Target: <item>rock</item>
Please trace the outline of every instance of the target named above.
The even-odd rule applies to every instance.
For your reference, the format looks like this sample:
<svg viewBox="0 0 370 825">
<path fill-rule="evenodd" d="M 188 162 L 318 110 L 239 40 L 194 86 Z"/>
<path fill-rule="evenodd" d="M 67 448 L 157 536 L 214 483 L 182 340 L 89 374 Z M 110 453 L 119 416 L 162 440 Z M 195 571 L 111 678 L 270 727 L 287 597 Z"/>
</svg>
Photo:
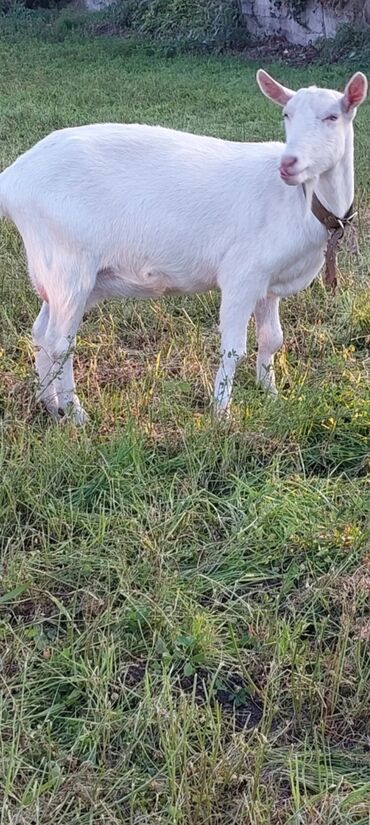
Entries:
<svg viewBox="0 0 370 825">
<path fill-rule="evenodd" d="M 96 11 L 101 10 L 112 5 L 116 0 L 84 0 L 84 5 L 86 9 L 92 11 Z"/>
<path fill-rule="evenodd" d="M 308 0 L 305 6 L 300 13 L 294 16 L 291 12 L 291 6 L 289 0 L 282 0 L 278 6 L 274 0 L 241 0 L 242 10 L 245 16 L 248 30 L 253 34 L 260 37 L 271 35 L 283 36 L 291 43 L 305 46 L 321 38 L 329 38 L 334 37 L 339 27 L 346 24 L 353 25 L 367 22 L 370 26 L 370 0 L 348 0 L 339 6 L 335 7 L 322 0 Z"/>
</svg>

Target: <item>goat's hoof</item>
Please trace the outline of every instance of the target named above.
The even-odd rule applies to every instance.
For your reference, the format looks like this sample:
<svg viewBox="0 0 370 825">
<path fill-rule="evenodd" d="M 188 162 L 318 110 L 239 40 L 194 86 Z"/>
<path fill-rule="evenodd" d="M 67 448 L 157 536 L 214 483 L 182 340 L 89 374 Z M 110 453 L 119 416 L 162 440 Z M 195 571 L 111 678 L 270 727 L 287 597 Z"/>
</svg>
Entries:
<svg viewBox="0 0 370 825">
<path fill-rule="evenodd" d="M 70 415 L 70 419 L 74 424 L 78 426 L 82 426 L 86 424 L 89 420 L 89 418 L 87 414 L 82 407 L 78 407 L 80 408 L 75 408 L 71 411 Z"/>
<path fill-rule="evenodd" d="M 76 423 L 80 426 L 86 425 L 89 421 L 89 417 L 88 415 L 83 408 L 80 408 L 77 415 Z"/>
<path fill-rule="evenodd" d="M 230 416 L 230 405 L 224 406 L 226 407 L 221 407 L 217 405 L 216 404 L 213 410 L 213 417 L 216 422 L 224 422 L 229 420 Z"/>
<path fill-rule="evenodd" d="M 59 409 L 57 404 L 50 403 L 42 399 L 36 399 L 42 411 L 48 415 L 54 422 L 60 422 L 63 412 Z"/>
<path fill-rule="evenodd" d="M 71 423 L 77 426 L 83 426 L 90 420 L 87 414 L 81 406 L 70 405 L 64 410 L 60 410 L 62 417 L 59 418 L 60 423 L 66 424 L 67 423 Z"/>
<path fill-rule="evenodd" d="M 258 387 L 264 392 L 265 392 L 267 397 L 272 400 L 276 400 L 278 397 L 278 391 L 275 384 L 267 383 L 262 382 L 264 381 L 258 381 L 257 383 L 257 387 Z"/>
</svg>

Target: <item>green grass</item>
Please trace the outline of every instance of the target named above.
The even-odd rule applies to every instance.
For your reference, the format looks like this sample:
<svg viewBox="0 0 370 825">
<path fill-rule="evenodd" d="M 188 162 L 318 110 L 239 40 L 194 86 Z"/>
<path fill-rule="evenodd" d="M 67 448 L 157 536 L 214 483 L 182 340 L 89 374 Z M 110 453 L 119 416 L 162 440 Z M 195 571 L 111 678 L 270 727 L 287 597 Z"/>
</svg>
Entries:
<svg viewBox="0 0 370 825">
<path fill-rule="evenodd" d="M 217 361 L 217 295 L 150 302 L 111 303 L 94 311 L 79 331 L 77 366 L 80 394 L 92 421 L 83 431 L 52 425 L 34 404 L 30 329 L 39 304 L 28 283 L 23 252 L 15 228 L 3 221 L 0 237 L 0 404 L 2 409 L 0 515 L 2 562 L 0 606 L 0 800 L 2 825 L 120 823 L 174 825 L 370 825 L 370 611 L 370 467 L 369 300 L 370 112 L 365 104 L 356 123 L 356 162 L 361 254 L 356 258 L 346 251 L 341 254 L 341 289 L 334 299 L 320 283 L 283 302 L 284 348 L 276 359 L 281 398 L 272 404 L 254 386 L 255 342 L 251 328 L 248 359 L 238 372 L 232 418 L 226 426 L 212 423 L 207 403 Z M 281 135 L 280 113 L 257 92 L 253 68 L 238 58 L 165 57 L 120 41 L 68 39 L 48 44 L 19 35 L 1 40 L 0 168 L 54 127 L 103 120 L 151 122 L 238 139 L 274 138 Z M 295 86 L 313 81 L 341 85 L 347 74 L 344 66 L 298 70 L 279 68 L 280 79 Z"/>
</svg>

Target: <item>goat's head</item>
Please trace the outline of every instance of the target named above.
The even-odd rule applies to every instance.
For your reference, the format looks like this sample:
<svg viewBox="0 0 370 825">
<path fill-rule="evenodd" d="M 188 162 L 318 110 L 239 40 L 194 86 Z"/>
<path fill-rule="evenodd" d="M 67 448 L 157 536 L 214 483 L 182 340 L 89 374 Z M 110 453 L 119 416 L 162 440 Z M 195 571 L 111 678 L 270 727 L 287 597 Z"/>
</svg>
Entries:
<svg viewBox="0 0 370 825">
<path fill-rule="evenodd" d="M 343 93 L 331 90 L 313 87 L 305 88 L 295 92 L 281 85 L 262 69 L 257 72 L 257 82 L 264 95 L 282 107 L 286 134 L 286 145 L 281 159 L 280 174 L 283 181 L 290 185 L 297 185 L 313 179 L 333 168 L 344 157 L 348 138 L 352 136 L 352 123 L 359 105 L 365 100 L 367 93 L 367 78 L 360 72 L 354 74 L 348 83 Z"/>
</svg>

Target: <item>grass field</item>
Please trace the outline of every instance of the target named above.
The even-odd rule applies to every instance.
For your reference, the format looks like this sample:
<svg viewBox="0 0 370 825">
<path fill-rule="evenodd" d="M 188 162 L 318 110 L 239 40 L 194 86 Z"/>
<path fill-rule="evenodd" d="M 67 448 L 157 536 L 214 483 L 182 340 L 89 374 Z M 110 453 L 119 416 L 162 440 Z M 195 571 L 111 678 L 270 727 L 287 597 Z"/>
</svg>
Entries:
<svg viewBox="0 0 370 825">
<path fill-rule="evenodd" d="M 281 400 L 269 403 L 254 385 L 255 343 L 251 328 L 248 359 L 238 372 L 232 418 L 228 424 L 214 425 L 207 406 L 218 355 L 217 295 L 143 303 L 130 301 L 101 306 L 83 323 L 78 342 L 77 372 L 80 394 L 92 421 L 83 431 L 53 425 L 35 405 L 30 329 L 39 304 L 28 283 L 22 246 L 14 228 L 3 221 L 0 232 L 0 351 L 1 459 L 0 522 L 2 557 L 0 608 L 1 693 L 0 784 L 2 825 L 90 824 L 175 825 L 370 825 L 370 429 L 370 301 L 368 282 L 370 258 L 370 108 L 365 104 L 356 122 L 356 162 L 361 255 L 341 254 L 341 289 L 334 299 L 320 282 L 282 304 L 285 345 L 276 362 Z M 281 135 L 280 112 L 260 96 L 254 80 L 255 69 L 240 58 L 167 57 L 118 41 L 101 39 L 42 43 L 19 35 L 0 40 L 0 169 L 52 128 L 100 120 L 149 122 L 238 139 L 276 138 Z M 283 81 L 294 86 L 316 82 L 340 87 L 349 73 L 345 66 L 274 70 Z"/>
</svg>

